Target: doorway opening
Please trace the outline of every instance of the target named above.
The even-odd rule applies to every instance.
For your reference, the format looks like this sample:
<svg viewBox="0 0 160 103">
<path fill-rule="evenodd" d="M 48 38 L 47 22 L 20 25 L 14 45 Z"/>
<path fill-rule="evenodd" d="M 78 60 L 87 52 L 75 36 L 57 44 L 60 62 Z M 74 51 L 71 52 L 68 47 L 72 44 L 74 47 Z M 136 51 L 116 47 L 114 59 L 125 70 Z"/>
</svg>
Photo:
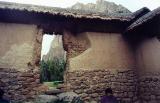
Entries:
<svg viewBox="0 0 160 103">
<path fill-rule="evenodd" d="M 55 35 L 54 33 L 52 34 L 45 34 L 43 35 L 42 44 L 41 56 L 40 69 L 41 70 L 40 77 L 41 83 L 47 82 L 56 83 L 63 82 L 65 69 L 66 63 L 66 52 L 63 47 L 63 44 L 62 35 Z"/>
</svg>

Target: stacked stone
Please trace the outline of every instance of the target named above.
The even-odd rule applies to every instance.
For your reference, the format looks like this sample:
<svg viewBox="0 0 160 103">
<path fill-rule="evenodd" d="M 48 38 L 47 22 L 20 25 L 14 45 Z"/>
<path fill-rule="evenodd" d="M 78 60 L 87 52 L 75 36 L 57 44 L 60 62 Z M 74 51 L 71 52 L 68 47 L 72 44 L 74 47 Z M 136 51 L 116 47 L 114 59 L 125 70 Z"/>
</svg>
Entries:
<svg viewBox="0 0 160 103">
<path fill-rule="evenodd" d="M 160 99 L 160 84 L 159 86 L 160 82 L 160 73 L 156 72 L 158 73 L 148 73 L 144 75 L 141 75 L 139 79 L 139 95 L 141 102 L 146 103 L 159 103 Z"/>
<path fill-rule="evenodd" d="M 68 33 L 67 33 L 63 35 L 63 45 L 65 46 L 63 46 L 65 50 L 66 52 L 67 50 L 67 58 L 69 58 L 77 56 L 85 51 L 88 47 L 89 43 L 88 38 L 84 35 L 82 34 L 81 36 L 75 35 Z"/>
<path fill-rule="evenodd" d="M 99 101 L 101 97 L 102 96 L 104 95 L 104 91 L 107 87 L 111 87 L 113 89 L 114 93 L 114 94 L 118 99 L 120 101 L 124 103 L 133 103 L 137 101 L 138 101 L 137 94 L 137 81 L 135 72 L 131 70 L 121 71 L 116 70 L 118 71 L 113 72 L 109 70 L 96 70 L 92 71 L 79 71 L 69 72 L 67 76 L 68 79 L 67 82 L 71 90 L 72 90 L 83 98 L 84 101 Z"/>
<path fill-rule="evenodd" d="M 34 98 L 34 96 L 38 93 L 36 92 L 40 90 L 36 89 L 40 86 L 39 77 L 40 77 L 38 72 L 32 73 L 34 72 L 29 71 L 27 72 L 23 72 L 17 71 L 14 69 L 0 68 L 1 69 L 0 74 L 0 82 L 1 82 L 0 86 L 5 92 L 5 97 L 11 100 L 20 102 L 21 101 L 32 99 Z"/>
<path fill-rule="evenodd" d="M 69 43 L 68 46 L 69 44 L 68 51 L 69 52 L 67 52 L 70 57 L 73 57 L 78 55 L 82 53 L 86 50 L 85 46 L 81 45 L 82 44 L 77 44 Z"/>
</svg>

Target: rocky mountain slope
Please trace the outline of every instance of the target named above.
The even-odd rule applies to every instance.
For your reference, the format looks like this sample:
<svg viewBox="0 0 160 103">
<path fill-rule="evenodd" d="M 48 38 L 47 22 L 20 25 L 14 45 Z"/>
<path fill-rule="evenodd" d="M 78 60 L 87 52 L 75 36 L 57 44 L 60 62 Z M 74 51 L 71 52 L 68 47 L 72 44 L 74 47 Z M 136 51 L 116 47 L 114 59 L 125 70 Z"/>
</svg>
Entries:
<svg viewBox="0 0 160 103">
<path fill-rule="evenodd" d="M 43 55 L 42 59 L 45 61 L 49 60 L 53 60 L 55 58 L 64 59 L 65 60 L 66 53 L 63 48 L 62 36 L 60 35 L 55 35 L 55 37 L 52 42 L 50 48 L 49 52 L 45 55 Z"/>
<path fill-rule="evenodd" d="M 94 12 L 98 12 L 107 14 L 114 13 L 122 14 L 131 13 L 129 10 L 121 5 L 118 5 L 112 2 L 110 2 L 103 0 L 97 0 L 96 3 L 97 4 L 90 3 L 86 4 L 80 3 L 79 2 L 72 6 L 70 9 L 79 10 L 89 11 Z"/>
</svg>

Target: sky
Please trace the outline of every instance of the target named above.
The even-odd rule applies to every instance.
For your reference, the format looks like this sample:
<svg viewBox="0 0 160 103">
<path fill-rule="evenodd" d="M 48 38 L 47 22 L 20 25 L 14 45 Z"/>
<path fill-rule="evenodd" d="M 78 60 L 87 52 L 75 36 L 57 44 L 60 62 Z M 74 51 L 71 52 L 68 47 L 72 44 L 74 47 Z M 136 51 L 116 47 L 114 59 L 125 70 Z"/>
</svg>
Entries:
<svg viewBox="0 0 160 103">
<path fill-rule="evenodd" d="M 0 0 L 0 1 L 13 2 L 27 4 L 42 5 L 42 6 L 59 7 L 64 8 L 69 7 L 73 5 L 77 2 L 80 2 L 85 4 L 90 3 L 96 3 L 96 0 Z M 105 0 L 108 1 L 113 2 L 119 5 L 120 4 L 127 8 L 128 9 L 133 12 L 143 7 L 147 7 L 151 10 L 152 10 L 160 6 L 160 0 Z M 44 55 L 42 54 L 47 54 L 47 53 L 49 50 L 50 45 L 54 37 L 55 36 L 48 35 L 44 35 L 43 39 L 42 48 L 41 54 Z"/>
</svg>

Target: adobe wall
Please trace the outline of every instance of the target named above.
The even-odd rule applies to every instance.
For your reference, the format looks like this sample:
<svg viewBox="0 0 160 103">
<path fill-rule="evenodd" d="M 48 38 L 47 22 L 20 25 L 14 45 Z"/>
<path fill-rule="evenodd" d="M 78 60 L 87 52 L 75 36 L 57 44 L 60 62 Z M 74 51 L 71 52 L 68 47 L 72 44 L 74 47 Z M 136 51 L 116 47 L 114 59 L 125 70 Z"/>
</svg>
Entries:
<svg viewBox="0 0 160 103">
<path fill-rule="evenodd" d="M 39 70 L 38 65 L 40 58 L 41 49 L 42 35 L 42 30 L 37 28 L 37 26 L 33 25 L 18 24 L 8 23 L 0 23 L 0 73 L 0 87 L 5 90 L 6 94 L 5 95 L 6 97 L 15 101 L 22 101 L 27 99 L 31 99 L 37 93 L 37 89 L 40 84 L 39 83 Z"/>
<path fill-rule="evenodd" d="M 139 100 L 142 102 L 156 102 L 160 101 L 160 71 L 159 69 L 160 65 L 159 61 L 160 53 L 160 44 L 159 40 L 155 37 L 143 40 L 137 47 L 135 52 L 131 49 L 132 47 L 125 40 L 120 33 L 109 33 L 87 32 L 77 34 L 73 34 L 69 32 L 65 31 L 63 37 L 64 48 L 67 52 L 67 69 L 65 77 L 65 82 L 68 90 L 72 90 L 81 96 L 85 101 L 96 100 L 98 101 L 103 94 L 104 96 L 104 90 L 108 87 L 113 88 L 114 94 L 120 101 L 128 103 L 133 103 Z M 0 87 L 6 91 L 5 97 L 11 99 L 15 101 L 22 101 L 28 99 L 32 99 L 39 92 L 45 88 L 41 89 L 41 84 L 39 84 L 39 64 L 41 50 L 42 34 L 42 30 L 35 25 L 16 24 L 10 23 L 0 23 L 0 50 Z"/>
<path fill-rule="evenodd" d="M 142 101 L 141 102 L 149 103 L 153 102 L 158 103 L 160 100 L 160 67 L 160 62 L 159 64 L 160 58 L 160 41 L 155 37 L 151 38 L 149 38 L 142 41 L 138 46 L 136 52 L 136 59 L 138 68 L 139 78 L 139 96 Z"/>
<path fill-rule="evenodd" d="M 120 101 L 130 103 L 137 101 L 137 82 L 135 66 L 135 61 L 134 54 L 130 48 L 129 44 L 124 40 L 121 34 L 117 33 L 106 33 L 86 32 L 74 35 L 68 32 L 65 32 L 63 37 L 64 41 L 64 46 L 67 53 L 68 60 L 67 71 L 65 79 L 68 89 L 72 90 L 77 93 L 86 101 L 94 100 L 98 101 L 103 94 L 104 96 L 104 91 L 107 87 L 111 87 L 115 91 L 114 93 Z"/>
</svg>

